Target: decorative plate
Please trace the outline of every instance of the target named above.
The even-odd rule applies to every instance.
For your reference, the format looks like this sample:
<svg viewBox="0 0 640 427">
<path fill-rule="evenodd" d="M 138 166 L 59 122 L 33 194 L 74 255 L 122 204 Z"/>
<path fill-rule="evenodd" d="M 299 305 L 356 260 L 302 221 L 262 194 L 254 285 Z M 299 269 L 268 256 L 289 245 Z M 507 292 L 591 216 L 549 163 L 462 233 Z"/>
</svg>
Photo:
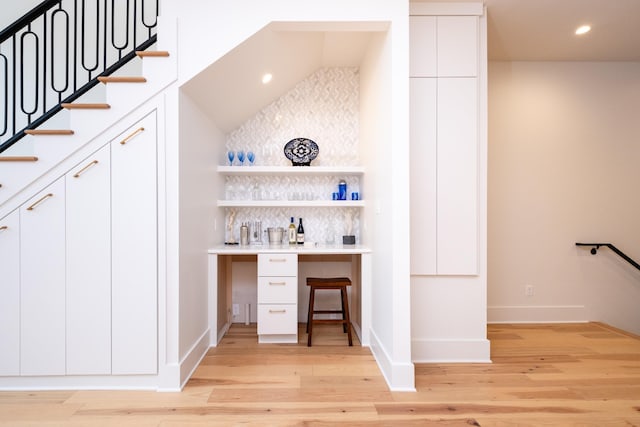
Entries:
<svg viewBox="0 0 640 427">
<path fill-rule="evenodd" d="M 315 159 L 319 152 L 319 146 L 313 141 L 306 138 L 296 138 L 289 141 L 284 147 L 284 153 L 287 158 L 292 161 L 293 166 L 309 166 L 311 161 Z"/>
</svg>

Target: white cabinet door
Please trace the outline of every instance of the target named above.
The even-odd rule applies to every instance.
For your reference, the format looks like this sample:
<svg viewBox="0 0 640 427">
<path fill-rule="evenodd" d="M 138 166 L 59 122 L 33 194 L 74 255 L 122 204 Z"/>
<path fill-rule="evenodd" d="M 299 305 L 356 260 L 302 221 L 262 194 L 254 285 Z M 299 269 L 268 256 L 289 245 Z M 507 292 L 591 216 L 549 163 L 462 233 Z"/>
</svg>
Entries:
<svg viewBox="0 0 640 427">
<path fill-rule="evenodd" d="M 437 76 L 437 58 L 436 17 L 432 16 L 410 16 L 410 77 L 433 77 Z"/>
<path fill-rule="evenodd" d="M 437 75 L 441 77 L 474 77 L 478 75 L 479 27 L 477 16 L 441 16 L 437 18 Z"/>
<path fill-rule="evenodd" d="M 110 170 L 110 147 L 106 146 L 72 169 L 66 176 L 66 254 L 67 276 L 66 299 L 66 372 L 71 375 L 94 374 L 109 374 L 111 370 L 111 283 Z"/>
<path fill-rule="evenodd" d="M 20 374 L 20 252 L 19 212 L 17 210 L 0 220 L 0 376 L 15 376 Z"/>
<path fill-rule="evenodd" d="M 411 274 L 418 275 L 435 275 L 437 254 L 436 242 L 437 232 L 437 213 L 436 209 L 437 191 L 437 159 L 436 108 L 437 78 L 410 78 L 410 193 L 411 207 L 410 211 L 411 243 Z"/>
<path fill-rule="evenodd" d="M 437 98 L 437 138 L 438 142 L 437 159 L 437 180 L 438 184 L 437 197 L 437 271 L 439 275 L 456 275 L 477 274 L 478 268 L 478 179 L 478 87 L 476 78 L 439 78 Z"/>
<path fill-rule="evenodd" d="M 65 375 L 65 185 L 64 178 L 60 178 L 23 205 L 20 209 L 21 236 L 20 255 L 21 288 L 20 319 L 20 341 L 21 375 Z"/>
<path fill-rule="evenodd" d="M 156 164 L 156 113 L 152 113 L 111 143 L 112 224 L 112 374 L 153 374 L 157 372 L 157 203 Z"/>
</svg>

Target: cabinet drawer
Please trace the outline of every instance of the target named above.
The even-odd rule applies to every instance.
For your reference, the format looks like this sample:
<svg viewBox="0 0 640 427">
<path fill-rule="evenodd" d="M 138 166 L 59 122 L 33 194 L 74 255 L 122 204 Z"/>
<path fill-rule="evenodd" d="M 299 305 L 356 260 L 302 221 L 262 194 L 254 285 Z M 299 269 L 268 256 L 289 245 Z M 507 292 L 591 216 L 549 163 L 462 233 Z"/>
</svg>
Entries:
<svg viewBox="0 0 640 427">
<path fill-rule="evenodd" d="M 258 304 L 268 303 L 271 304 L 275 303 L 280 304 L 297 304 L 297 277 L 274 277 L 258 277 Z"/>
<path fill-rule="evenodd" d="M 275 253 L 271 254 L 258 254 L 258 276 L 297 276 L 297 254 L 292 254 Z"/>
<path fill-rule="evenodd" d="M 258 304 L 258 314 L 257 331 L 258 335 L 273 334 L 297 334 L 297 304 Z"/>
</svg>

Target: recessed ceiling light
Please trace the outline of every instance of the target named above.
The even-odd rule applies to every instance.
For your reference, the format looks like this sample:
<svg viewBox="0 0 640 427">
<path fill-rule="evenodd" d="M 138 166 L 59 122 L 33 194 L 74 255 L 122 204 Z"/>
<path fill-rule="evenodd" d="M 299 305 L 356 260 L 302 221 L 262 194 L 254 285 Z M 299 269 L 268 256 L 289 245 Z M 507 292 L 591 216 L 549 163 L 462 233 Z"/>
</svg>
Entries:
<svg viewBox="0 0 640 427">
<path fill-rule="evenodd" d="M 267 84 L 271 81 L 273 77 L 272 74 L 268 73 L 267 73 L 262 76 L 262 82 L 263 84 Z"/>
<path fill-rule="evenodd" d="M 576 35 L 582 35 L 588 33 L 591 29 L 592 28 L 588 25 L 583 25 L 579 27 L 578 27 L 575 32 Z"/>
</svg>

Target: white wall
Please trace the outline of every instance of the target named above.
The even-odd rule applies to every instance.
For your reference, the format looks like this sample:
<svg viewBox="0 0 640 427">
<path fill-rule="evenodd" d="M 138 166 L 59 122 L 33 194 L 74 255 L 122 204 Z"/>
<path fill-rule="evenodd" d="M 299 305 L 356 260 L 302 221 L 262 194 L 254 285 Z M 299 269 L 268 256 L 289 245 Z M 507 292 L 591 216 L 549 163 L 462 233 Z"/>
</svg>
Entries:
<svg viewBox="0 0 640 427">
<path fill-rule="evenodd" d="M 640 177 L 640 63 L 495 62 L 489 65 L 489 269 L 488 296 L 489 322 L 548 321 L 602 321 L 638 334 L 640 330 L 640 312 L 636 309 L 640 296 L 640 272 L 605 247 L 594 257 L 587 249 L 575 248 L 575 242 L 611 242 L 636 261 L 640 260 L 640 199 L 636 196 Z M 526 297 L 524 291 L 527 285 L 533 286 L 534 296 Z"/>
<path fill-rule="evenodd" d="M 411 359 L 410 343 L 411 337 L 409 302 L 409 242 L 407 238 L 409 230 L 408 163 L 408 81 L 408 68 L 396 71 L 393 65 L 397 47 L 390 31 L 374 35 L 361 66 L 360 137 L 363 142 L 361 146 L 361 157 L 365 166 L 364 186 L 368 205 L 364 215 L 362 227 L 364 239 L 373 250 L 372 317 L 371 348 L 388 382 L 397 389 L 411 389 L 414 382 L 414 369 Z M 403 73 L 405 77 L 402 82 L 394 81 L 394 72 Z M 407 102 L 401 106 L 396 105 L 400 100 L 393 96 L 398 95 Z"/>
<path fill-rule="evenodd" d="M 2 11 L 0 14 L 0 30 L 4 29 L 40 3 L 41 3 L 41 0 L 23 0 L 19 1 L 13 0 L 0 0 L 0 10 Z"/>
<path fill-rule="evenodd" d="M 201 112 L 188 96 L 180 94 L 179 147 L 179 291 L 179 357 L 181 361 L 195 345 L 205 341 L 208 348 L 208 275 L 207 250 L 214 244 L 215 226 L 221 221 L 216 216 L 215 208 L 217 176 L 214 166 L 218 161 L 218 153 L 223 143 L 223 136 L 208 117 Z"/>
</svg>

